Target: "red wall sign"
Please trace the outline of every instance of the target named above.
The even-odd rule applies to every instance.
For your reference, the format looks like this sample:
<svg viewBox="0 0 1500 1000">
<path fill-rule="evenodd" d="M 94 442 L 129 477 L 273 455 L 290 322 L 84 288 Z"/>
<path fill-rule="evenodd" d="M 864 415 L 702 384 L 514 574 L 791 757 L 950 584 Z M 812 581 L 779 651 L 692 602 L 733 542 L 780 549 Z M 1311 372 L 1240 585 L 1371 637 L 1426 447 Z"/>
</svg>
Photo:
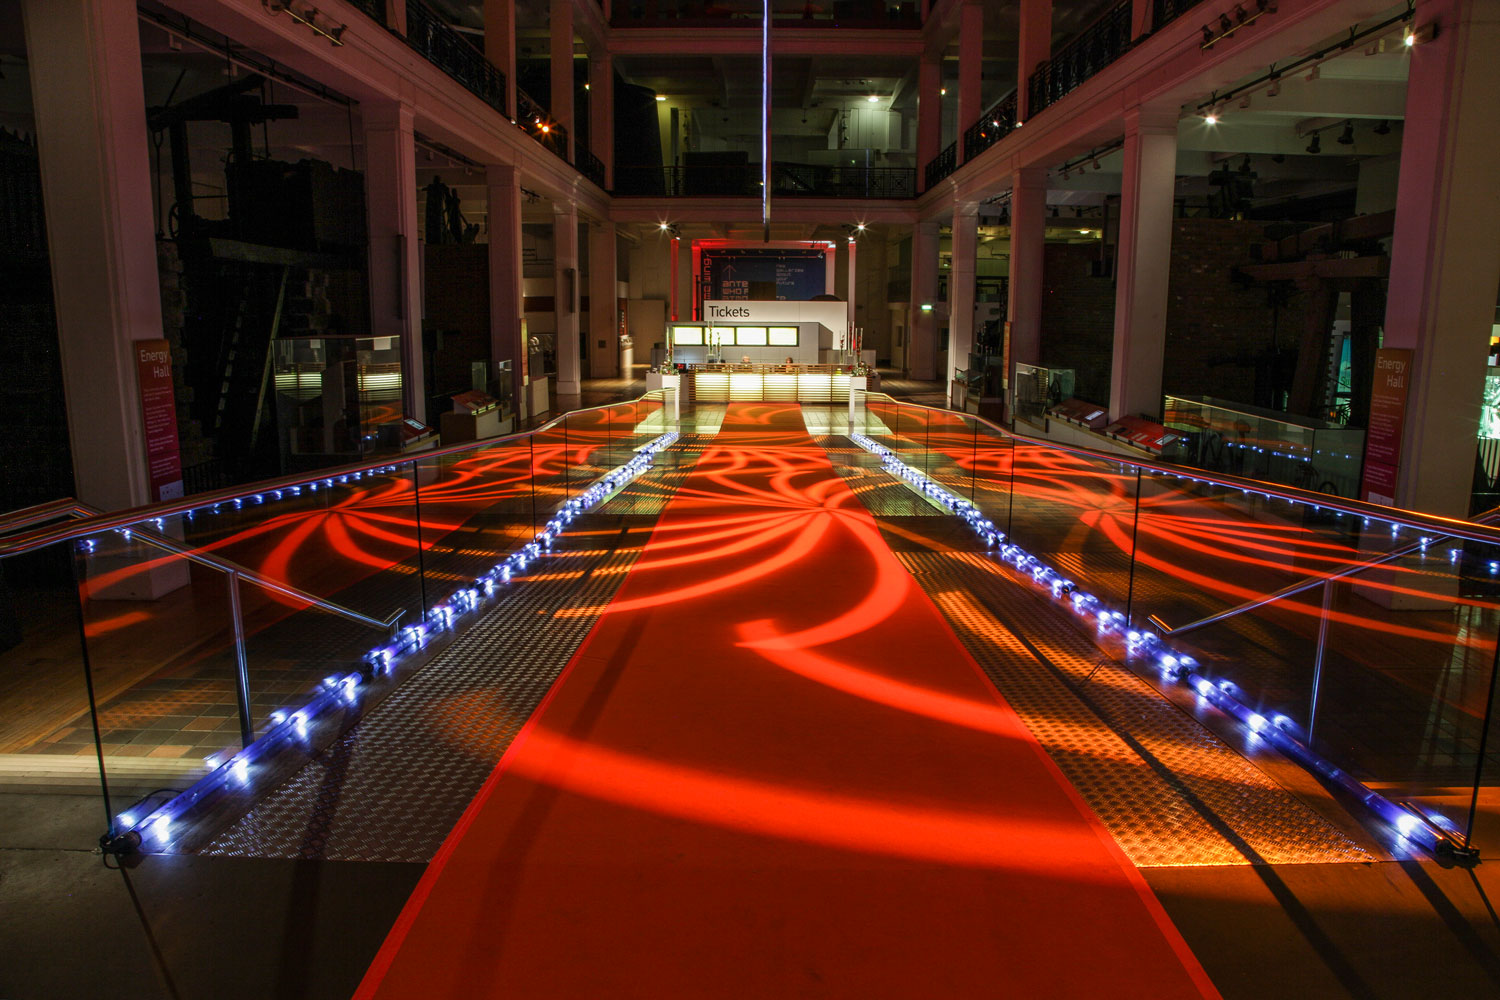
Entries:
<svg viewBox="0 0 1500 1000">
<path fill-rule="evenodd" d="M 1367 502 L 1391 506 L 1395 504 L 1396 476 L 1399 465 L 1413 353 L 1410 349 L 1382 348 L 1377 350 L 1366 441 L 1361 497 Z"/>
<path fill-rule="evenodd" d="M 152 502 L 183 497 L 184 489 L 175 410 L 175 400 L 169 343 L 164 339 L 134 341 Z"/>
</svg>

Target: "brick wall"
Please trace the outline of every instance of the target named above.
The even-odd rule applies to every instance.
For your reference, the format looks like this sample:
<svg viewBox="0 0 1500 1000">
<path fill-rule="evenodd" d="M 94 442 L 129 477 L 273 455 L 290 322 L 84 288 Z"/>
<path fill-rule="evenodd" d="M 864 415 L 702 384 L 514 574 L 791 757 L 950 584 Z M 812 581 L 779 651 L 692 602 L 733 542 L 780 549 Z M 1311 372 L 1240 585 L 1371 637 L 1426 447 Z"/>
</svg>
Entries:
<svg viewBox="0 0 1500 1000">
<path fill-rule="evenodd" d="M 1113 338 L 1115 285 L 1108 277 L 1092 277 L 1091 267 L 1099 258 L 1099 244 L 1058 244 L 1045 246 L 1041 328 L 1041 361 L 1046 366 L 1077 369 L 1075 396 L 1101 404 L 1108 404 Z"/>
<path fill-rule="evenodd" d="M 1265 239 L 1265 222 L 1183 218 L 1174 225 L 1171 278 L 1166 323 L 1166 339 L 1163 392 L 1210 396 L 1229 401 L 1256 403 L 1257 366 L 1268 390 L 1270 373 L 1269 354 L 1272 342 L 1272 314 L 1265 285 L 1244 286 L 1229 279 L 1232 268 L 1250 262 L 1250 246 Z M 1278 342 L 1283 350 L 1297 346 L 1301 330 L 1301 295 L 1293 295 L 1280 312 Z"/>
</svg>

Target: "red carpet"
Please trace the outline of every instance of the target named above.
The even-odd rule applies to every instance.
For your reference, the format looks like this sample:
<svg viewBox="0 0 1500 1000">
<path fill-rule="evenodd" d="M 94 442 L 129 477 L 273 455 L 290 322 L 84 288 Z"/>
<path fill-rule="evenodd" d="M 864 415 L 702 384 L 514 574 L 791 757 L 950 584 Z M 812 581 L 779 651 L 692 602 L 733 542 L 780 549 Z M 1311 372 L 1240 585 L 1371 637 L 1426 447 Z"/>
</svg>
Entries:
<svg viewBox="0 0 1500 1000">
<path fill-rule="evenodd" d="M 435 858 L 365 977 L 359 997 L 755 997 L 1135 997 L 1159 999 L 1218 995 L 1148 889 L 982 674 L 806 433 L 793 404 L 735 404 L 716 439 L 667 511 L 615 600 Z"/>
</svg>

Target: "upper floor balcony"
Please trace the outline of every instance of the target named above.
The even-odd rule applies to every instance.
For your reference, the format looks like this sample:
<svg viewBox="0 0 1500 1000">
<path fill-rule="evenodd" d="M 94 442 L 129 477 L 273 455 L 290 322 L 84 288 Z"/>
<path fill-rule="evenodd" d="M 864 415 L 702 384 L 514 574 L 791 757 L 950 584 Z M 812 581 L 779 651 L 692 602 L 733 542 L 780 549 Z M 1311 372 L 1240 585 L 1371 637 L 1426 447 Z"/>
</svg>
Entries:
<svg viewBox="0 0 1500 1000">
<path fill-rule="evenodd" d="M 918 29 L 922 27 L 921 6 L 913 0 L 776 0 L 772 5 L 773 27 L 806 28 L 875 28 Z M 617 0 L 613 7 L 611 23 L 614 28 L 735 27 L 758 30 L 762 24 L 763 6 L 755 0 Z"/>
</svg>

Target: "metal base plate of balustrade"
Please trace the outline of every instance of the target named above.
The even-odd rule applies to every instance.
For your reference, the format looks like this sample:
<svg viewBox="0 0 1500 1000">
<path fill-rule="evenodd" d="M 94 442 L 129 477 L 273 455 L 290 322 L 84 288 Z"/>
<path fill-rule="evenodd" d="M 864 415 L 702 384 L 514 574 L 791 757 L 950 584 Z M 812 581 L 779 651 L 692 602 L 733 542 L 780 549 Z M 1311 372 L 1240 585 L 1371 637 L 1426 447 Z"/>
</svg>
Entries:
<svg viewBox="0 0 1500 1000">
<path fill-rule="evenodd" d="M 989 678 L 1134 863 L 1142 867 L 1302 863 L 1367 862 L 1379 859 L 1351 833 L 1334 825 L 1130 671 L 1113 661 L 1094 672 L 1104 654 L 1071 618 L 1013 579 L 1001 562 L 976 550 L 974 537 L 956 517 L 902 516 L 904 502 L 887 495 L 893 487 L 924 507 L 932 507 L 873 462 L 857 463 L 844 450 L 863 451 L 842 438 L 824 440 L 849 485 L 879 520 L 883 536 L 944 615 Z"/>
</svg>

